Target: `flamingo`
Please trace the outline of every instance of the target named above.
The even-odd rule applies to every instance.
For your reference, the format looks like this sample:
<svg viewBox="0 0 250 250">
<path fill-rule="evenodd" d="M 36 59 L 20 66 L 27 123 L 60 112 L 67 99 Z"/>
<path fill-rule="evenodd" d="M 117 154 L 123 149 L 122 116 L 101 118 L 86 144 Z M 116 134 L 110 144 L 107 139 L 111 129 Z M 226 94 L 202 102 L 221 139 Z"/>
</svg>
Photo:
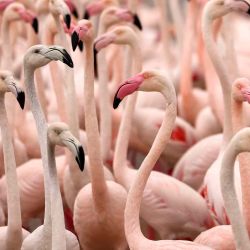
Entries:
<svg viewBox="0 0 250 250">
<path fill-rule="evenodd" d="M 233 115 L 233 123 L 234 131 L 237 132 L 242 128 L 244 123 L 242 115 L 243 105 L 244 102 L 250 102 L 250 81 L 245 78 L 239 78 L 234 81 L 232 88 L 232 112 L 236 114 Z M 206 231 L 199 235 L 195 240 L 195 242 L 213 247 L 217 249 L 235 249 L 235 240 L 233 236 L 232 230 L 230 224 L 225 226 L 218 226 L 215 228 Z M 248 201 L 248 196 L 247 192 L 248 190 L 247 186 L 248 180 L 247 176 L 248 159 L 248 155 L 242 153 L 239 157 L 239 161 L 242 173 L 241 175 L 242 189 L 243 213 L 245 220 L 246 228 L 248 228 L 249 222 L 249 216 L 248 212 L 249 208 L 247 201 Z M 233 213 L 237 218 L 238 221 L 241 217 L 236 210 Z M 231 220 L 229 216 L 231 224 L 235 227 L 233 224 L 235 221 L 235 217 Z M 221 185 L 227 185 L 222 183 L 224 181 L 221 174 Z M 237 234 L 236 232 L 234 235 L 236 239 L 239 233 L 239 229 Z M 238 204 L 234 204 L 234 208 L 235 206 L 238 210 Z M 224 166 L 227 168 L 232 164 Z M 231 170 L 224 170 L 226 173 Z M 226 151 L 223 155 L 224 159 L 225 157 Z M 231 196 L 229 200 L 234 200 Z M 245 229 L 240 229 L 240 231 L 245 231 Z M 225 204 L 226 211 L 227 210 L 226 203 Z M 216 235 L 216 237 L 212 237 L 212 235 Z M 227 148 L 230 148 L 229 144 Z M 233 194 L 236 191 L 232 191 Z M 224 198 L 224 202 L 227 198 Z M 239 236 L 240 239 L 243 236 Z M 231 144 L 233 140 L 232 138 Z"/>
<path fill-rule="evenodd" d="M 25 96 L 23 91 L 18 87 L 17 87 L 14 79 L 10 72 L 6 71 L 0 71 L 0 122 L 2 139 L 3 145 L 4 157 L 5 173 L 7 180 L 7 191 L 8 213 L 8 223 L 6 227 L 0 227 L 0 248 L 4 250 L 11 249 L 20 249 L 23 239 L 29 234 L 26 230 L 22 229 L 21 215 L 20 206 L 20 199 L 18 187 L 17 182 L 16 167 L 15 158 L 13 147 L 11 139 L 11 132 L 9 128 L 5 106 L 4 101 L 4 96 L 6 92 L 12 92 L 17 99 L 22 109 L 24 108 Z"/>
<path fill-rule="evenodd" d="M 84 89 L 85 123 L 87 138 L 87 143 L 89 160 L 91 172 L 91 183 L 83 187 L 79 192 L 76 198 L 74 206 L 74 217 L 73 217 L 75 229 L 79 239 L 81 247 L 87 250 L 104 249 L 126 249 L 127 247 L 124 230 L 124 219 L 123 217 L 126 199 L 126 190 L 120 185 L 112 181 L 105 181 L 104 176 L 97 120 L 94 96 L 94 66 L 93 43 L 93 27 L 90 21 L 86 20 L 80 20 L 72 36 L 72 44 L 74 49 L 77 46 L 79 39 L 83 41 L 85 46 L 85 66 Z"/>
<path fill-rule="evenodd" d="M 52 249 L 66 249 L 79 250 L 79 244 L 74 234 L 66 230 L 65 229 L 62 205 L 60 197 L 60 192 L 58 184 L 57 177 L 54 152 L 55 150 L 55 145 L 66 147 L 71 151 L 79 165 L 80 168 L 83 169 L 84 163 L 84 152 L 82 147 L 80 143 L 72 134 L 69 130 L 69 127 L 65 124 L 60 122 L 56 122 L 48 125 L 48 129 L 47 133 L 48 139 L 48 152 L 51 171 L 51 193 L 53 198 L 51 202 L 52 216 Z M 32 249 L 34 242 L 34 236 L 39 237 L 38 232 L 42 230 L 42 226 L 36 229 L 36 234 L 25 241 L 22 247 L 24 249 Z"/>
<path fill-rule="evenodd" d="M 233 129 L 232 130 L 231 111 L 231 90 L 230 77 L 227 73 L 221 58 L 219 54 L 212 36 L 211 31 L 212 21 L 217 18 L 221 17 L 233 11 L 239 11 L 237 12 L 247 13 L 250 7 L 247 3 L 248 2 L 231 0 L 229 1 L 218 0 L 208 1 L 205 7 L 202 19 L 202 30 L 205 44 L 211 59 L 214 65 L 220 80 L 223 91 L 224 109 L 224 115 L 223 138 L 222 146 L 219 155 L 217 159 L 211 166 L 208 170 L 205 176 L 201 192 L 205 197 L 207 201 L 208 205 L 210 209 L 217 221 L 221 224 L 228 224 L 228 219 L 226 214 L 223 200 L 222 195 L 220 189 L 220 183 L 219 174 L 221 165 L 222 155 L 223 152 L 232 135 Z M 240 193 L 240 178 L 238 170 L 235 179 L 235 184 L 239 195 Z"/>
<path fill-rule="evenodd" d="M 157 91 L 162 93 L 166 100 L 166 112 L 164 120 L 162 124 L 150 151 L 144 160 L 134 179 L 130 177 L 133 181 L 129 190 L 125 210 L 125 230 L 126 236 L 130 249 L 136 250 L 143 249 L 147 250 L 162 249 L 211 249 L 204 246 L 188 241 L 175 241 L 171 240 L 151 241 L 144 237 L 140 229 L 139 220 L 140 205 L 144 196 L 158 203 L 157 208 L 159 212 L 163 213 L 169 211 L 168 215 L 161 214 L 158 220 L 159 224 L 165 217 L 169 224 L 173 223 L 173 228 L 179 226 L 186 213 L 189 217 L 186 226 L 190 229 L 187 231 L 195 233 L 195 228 L 191 229 L 194 222 L 189 224 L 192 211 L 196 210 L 194 218 L 197 218 L 199 210 L 199 216 L 203 217 L 203 222 L 209 220 L 209 216 L 204 202 L 199 195 L 190 188 L 175 179 L 160 173 L 154 172 L 150 175 L 152 169 L 163 150 L 170 137 L 173 128 L 176 115 L 176 94 L 172 83 L 161 73 L 152 70 L 150 71 L 144 71 L 129 79 L 125 83 L 120 86 L 114 99 L 114 107 L 117 107 L 124 97 L 138 90 L 147 91 Z M 146 185 L 148 180 L 150 180 L 149 176 L 154 179 L 155 187 L 158 187 L 158 195 L 163 194 L 163 190 L 168 190 L 168 197 L 155 198 L 152 194 L 152 189 L 150 193 L 143 191 Z M 179 204 L 178 211 L 189 205 L 192 197 L 192 208 L 189 212 L 185 211 L 177 216 L 173 217 L 173 212 L 178 210 L 170 211 L 169 204 Z M 149 218 L 156 213 L 154 203 L 153 207 L 148 207 L 149 211 Z M 169 231 L 168 238 L 174 238 L 174 233 Z M 176 200 L 175 192 L 179 194 Z M 196 204 L 198 209 L 193 209 Z M 200 227 L 196 224 L 196 230 Z M 180 202 L 186 200 L 181 205 Z M 166 229 L 166 224 L 162 227 Z M 179 195 L 183 195 L 182 199 Z M 186 234 L 181 235 L 185 237 Z M 176 190 L 171 192 L 170 190 Z"/>
<path fill-rule="evenodd" d="M 70 56 L 65 49 L 59 46 L 53 46 L 35 45 L 28 49 L 24 57 L 24 80 L 26 88 L 27 93 L 30 100 L 31 110 L 35 120 L 38 133 L 38 137 L 41 149 L 41 152 L 44 170 L 45 202 L 45 213 L 44 226 L 40 227 L 31 234 L 26 239 L 23 243 L 23 250 L 26 244 L 27 248 L 35 241 L 39 246 L 50 247 L 52 244 L 52 236 L 51 213 L 50 198 L 51 198 L 49 189 L 50 177 L 47 146 L 47 124 L 39 102 L 38 102 L 35 89 L 34 82 L 34 73 L 35 69 L 43 66 L 47 64 L 53 60 L 59 60 L 64 63 L 68 65 L 69 67 L 73 67 L 73 63 Z"/>
</svg>

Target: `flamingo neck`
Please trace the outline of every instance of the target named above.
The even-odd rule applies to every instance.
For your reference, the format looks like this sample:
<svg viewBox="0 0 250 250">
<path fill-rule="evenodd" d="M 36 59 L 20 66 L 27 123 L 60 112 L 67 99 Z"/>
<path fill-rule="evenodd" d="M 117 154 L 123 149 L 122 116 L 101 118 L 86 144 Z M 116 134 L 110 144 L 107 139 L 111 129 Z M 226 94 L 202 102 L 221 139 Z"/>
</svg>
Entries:
<svg viewBox="0 0 250 250">
<path fill-rule="evenodd" d="M 162 92 L 165 97 L 167 102 L 165 116 L 162 124 L 158 132 L 151 148 L 149 152 L 142 163 L 139 170 L 138 170 L 136 178 L 133 183 L 128 193 L 126 206 L 125 211 L 125 231 L 129 245 L 132 246 L 137 244 L 139 239 L 145 239 L 141 231 L 139 222 L 139 218 L 140 206 L 144 189 L 151 172 L 151 171 L 159 158 L 165 147 L 170 138 L 172 130 L 173 129 L 176 116 L 176 99 L 174 87 L 168 82 L 167 82 L 170 88 L 166 91 Z M 169 91 L 171 93 L 165 93 Z"/>
<path fill-rule="evenodd" d="M 232 227 L 236 244 L 236 248 L 240 250 L 245 250 L 250 249 L 250 244 L 247 230 L 243 219 L 241 214 L 239 205 L 237 201 L 237 197 L 234 182 L 234 170 L 235 162 L 236 158 L 239 153 L 244 152 L 237 150 L 237 145 L 240 141 L 237 135 L 230 143 L 224 152 L 224 156 L 222 160 L 221 173 L 220 177 L 221 181 L 221 189 L 225 205 L 225 208 L 230 220 Z"/>
<path fill-rule="evenodd" d="M 20 197 L 17 182 L 16 165 L 14 151 L 11 137 L 11 133 L 9 128 L 6 111 L 4 103 L 4 94 L 0 94 L 0 121 L 2 141 L 4 158 L 5 173 L 6 177 L 7 187 L 7 195 L 8 217 L 8 224 L 6 242 L 7 249 L 20 249 L 22 241 L 22 224 L 21 220 Z"/>
<path fill-rule="evenodd" d="M 62 201 L 59 185 L 58 181 L 54 149 L 55 151 L 55 146 L 53 145 L 48 141 L 48 148 L 49 170 L 50 179 L 51 201 L 51 207 L 52 229 L 52 249 L 55 250 L 66 250 L 66 245 L 65 228 L 64 217 Z M 47 140 L 49 140 L 48 137 Z"/>
<path fill-rule="evenodd" d="M 137 92 L 136 92 L 131 96 L 129 96 L 127 101 L 126 104 L 124 114 L 123 114 L 117 137 L 116 145 L 115 148 L 113 166 L 114 174 L 119 183 L 125 185 L 127 184 L 126 177 L 127 167 L 126 163 L 128 147 L 130 135 L 132 120 L 136 103 L 137 97 Z M 133 67 L 134 71 L 133 74 L 135 74 L 139 73 L 142 69 L 141 51 L 138 45 L 138 43 L 133 43 L 131 47 L 132 53 L 130 53 L 134 55 L 134 63 Z"/>
<path fill-rule="evenodd" d="M 103 162 L 106 162 L 109 158 L 111 146 L 112 130 L 112 112 L 110 102 L 110 98 L 108 86 L 108 70 L 107 66 L 105 49 L 104 49 L 99 52 L 97 56 L 98 74 L 99 81 L 98 82 L 99 89 L 98 89 L 100 116 L 100 128 L 101 142 L 101 146 L 102 156 Z M 99 23 L 99 28 L 98 32 L 99 36 L 103 34 L 106 30 L 106 28 L 101 19 Z"/>
<path fill-rule="evenodd" d="M 196 22 L 198 15 L 198 7 L 196 1 L 189 1 L 188 3 L 187 18 L 186 25 L 185 29 L 186 31 L 184 35 L 183 44 L 180 63 L 181 61 L 180 69 L 181 67 L 180 82 L 180 92 L 182 99 L 183 103 L 183 107 L 186 108 L 185 111 L 186 114 L 190 112 L 188 104 L 190 100 L 190 95 L 192 95 L 192 88 L 193 84 L 192 77 L 192 56 L 194 39 L 196 31 L 195 29 Z"/>
<path fill-rule="evenodd" d="M 223 143 L 222 150 L 223 150 L 232 137 L 232 132 L 231 109 L 231 87 L 230 80 L 223 62 L 221 57 L 219 56 L 220 52 L 218 50 L 212 35 L 212 20 L 209 15 L 210 10 L 205 8 L 202 18 L 202 31 L 205 45 L 208 52 L 211 60 L 219 77 L 222 89 L 223 95 L 224 111 L 223 134 Z"/>
<path fill-rule="evenodd" d="M 249 153 L 244 153 L 239 155 L 238 160 L 239 158 L 240 172 L 241 180 L 242 200 L 243 213 L 245 220 L 248 232 L 250 233 L 250 205 L 249 207 L 250 201 L 250 185 L 249 181 L 250 177 L 250 170 L 248 166 L 249 165 L 250 155 Z M 243 107 L 242 102 L 238 102 L 232 99 L 233 125 L 234 130 L 235 134 L 237 132 L 244 127 L 245 127 L 245 123 L 243 119 Z"/>
<path fill-rule="evenodd" d="M 85 125 L 87 137 L 87 147 L 89 159 L 90 167 L 91 178 L 93 198 L 94 204 L 97 211 L 101 213 L 105 207 L 104 199 L 106 198 L 107 194 L 107 186 L 104 177 L 104 172 L 102 160 L 101 155 L 101 148 L 97 117 L 96 112 L 96 108 L 94 94 L 94 70 L 93 47 L 93 41 L 89 41 L 85 43 L 85 58 L 84 73 L 85 71 L 84 80 L 84 96 L 85 118 Z"/>
<path fill-rule="evenodd" d="M 37 97 L 35 88 L 34 79 L 34 69 L 28 68 L 30 67 L 24 64 L 24 79 L 26 90 L 27 95 L 29 98 L 31 111 L 34 117 L 36 125 L 42 160 L 43 164 L 44 174 L 44 178 L 45 200 L 44 225 L 44 229 L 43 242 L 44 246 L 51 247 L 51 236 L 52 232 L 51 221 L 51 209 L 50 198 L 49 181 L 50 183 L 49 170 L 47 144 L 47 125 L 46 120 Z"/>
</svg>

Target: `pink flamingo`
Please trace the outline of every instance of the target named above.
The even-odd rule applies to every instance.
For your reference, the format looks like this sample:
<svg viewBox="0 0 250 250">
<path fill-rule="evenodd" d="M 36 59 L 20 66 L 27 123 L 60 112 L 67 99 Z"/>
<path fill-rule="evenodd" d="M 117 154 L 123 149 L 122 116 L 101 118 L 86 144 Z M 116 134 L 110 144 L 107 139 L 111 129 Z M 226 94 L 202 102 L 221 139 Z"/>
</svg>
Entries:
<svg viewBox="0 0 250 250">
<path fill-rule="evenodd" d="M 157 210 L 162 213 L 158 220 L 160 224 L 164 217 L 175 227 L 180 224 L 186 213 L 189 215 L 188 223 L 193 209 L 189 212 L 185 211 L 177 216 L 173 217 L 173 212 L 177 210 L 170 212 L 169 208 L 169 204 L 174 204 L 180 208 L 190 203 L 191 196 L 192 198 L 192 206 L 197 205 L 196 213 L 194 217 L 198 216 L 197 211 L 205 214 L 199 214 L 203 219 L 204 223 L 210 219 L 204 203 L 197 193 L 190 188 L 179 182 L 175 179 L 160 173 L 154 172 L 150 175 L 152 169 L 158 159 L 170 137 L 173 128 L 176 115 L 176 96 L 174 88 L 171 82 L 159 72 L 155 71 L 145 71 L 127 80 L 127 81 L 120 86 L 114 99 L 114 107 L 117 107 L 124 97 L 138 90 L 147 91 L 157 91 L 162 93 L 166 100 L 166 112 L 165 117 L 150 151 L 144 160 L 134 179 L 130 177 L 133 181 L 128 194 L 125 211 L 125 229 L 126 235 L 130 249 L 143 249 L 147 250 L 162 249 L 211 249 L 204 246 L 192 242 L 184 241 L 163 240 L 153 242 L 144 237 L 140 229 L 139 218 L 140 206 L 144 196 L 148 196 L 148 199 L 152 199 L 152 202 L 158 202 Z M 151 192 L 146 194 L 144 190 L 148 180 L 150 180 L 149 176 L 154 179 L 155 191 L 157 186 L 159 194 L 168 189 L 168 196 L 154 199 Z M 149 219 L 156 211 L 155 206 L 149 208 Z M 168 238 L 174 238 L 174 233 L 169 232 Z M 194 232 L 196 228 L 191 229 L 189 224 L 189 233 Z M 175 199 L 174 192 L 178 193 L 178 199 Z M 164 211 L 169 211 L 168 215 L 163 215 Z M 200 227 L 197 224 L 196 230 Z M 186 201 L 180 205 L 180 204 L 184 200 Z M 182 194 L 183 198 L 179 199 Z"/>
<path fill-rule="evenodd" d="M 85 123 L 86 131 L 87 135 L 88 153 L 91 172 L 91 183 L 81 189 L 76 198 L 74 206 L 74 225 L 82 248 L 94 250 L 97 249 L 126 249 L 127 247 L 124 230 L 124 217 L 123 217 L 126 199 L 126 190 L 120 185 L 112 181 L 105 181 L 102 161 L 99 135 L 94 96 L 94 66 L 93 43 L 93 27 L 90 21 L 86 20 L 80 20 L 72 36 L 72 44 L 74 49 L 78 43 L 79 39 L 83 40 L 85 47 L 85 70 L 84 89 Z"/>
<path fill-rule="evenodd" d="M 202 30 L 206 47 L 220 79 L 221 85 L 223 90 L 224 110 L 223 142 L 221 150 L 218 158 L 217 159 L 208 170 L 204 179 L 204 183 L 202 189 L 202 193 L 206 198 L 209 206 L 213 214 L 220 224 L 228 224 L 228 220 L 225 211 L 223 199 L 220 190 L 220 184 L 219 175 L 221 164 L 222 157 L 222 153 L 225 147 L 229 141 L 232 135 L 231 106 L 231 87 L 230 80 L 218 51 L 211 33 L 212 21 L 217 18 L 221 17 L 233 11 L 239 11 L 245 13 L 249 11 L 250 7 L 246 2 L 230 0 L 230 1 L 216 0 L 207 2 L 204 10 L 202 20 Z M 235 178 L 236 187 L 240 195 L 240 178 L 238 173 Z"/>
</svg>

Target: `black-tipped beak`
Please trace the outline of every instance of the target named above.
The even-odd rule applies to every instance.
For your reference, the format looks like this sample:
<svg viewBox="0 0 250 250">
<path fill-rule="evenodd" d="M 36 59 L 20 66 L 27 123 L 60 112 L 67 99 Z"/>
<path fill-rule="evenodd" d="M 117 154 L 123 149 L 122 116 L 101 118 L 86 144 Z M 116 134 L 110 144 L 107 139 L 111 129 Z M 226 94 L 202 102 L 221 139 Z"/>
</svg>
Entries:
<svg viewBox="0 0 250 250">
<path fill-rule="evenodd" d="M 113 103 L 113 108 L 116 109 L 118 107 L 122 100 L 115 95 Z"/>
<path fill-rule="evenodd" d="M 83 42 L 80 40 L 79 39 L 78 46 L 79 50 L 82 52 L 84 47 Z"/>
<path fill-rule="evenodd" d="M 84 151 L 82 146 L 79 146 L 78 149 L 78 153 L 76 157 L 75 158 L 76 162 L 77 162 L 80 169 L 82 171 L 84 170 L 85 158 L 85 156 Z"/>
<path fill-rule="evenodd" d="M 22 91 L 21 91 L 17 93 L 17 100 L 22 110 L 23 108 L 24 110 L 25 100 L 25 93 Z"/>
<path fill-rule="evenodd" d="M 83 15 L 83 19 L 85 19 L 89 20 L 90 16 L 87 10 L 85 10 Z"/>
<path fill-rule="evenodd" d="M 76 48 L 78 44 L 79 40 L 79 36 L 76 31 L 74 31 L 71 36 L 71 42 L 73 51 L 75 51 Z"/>
<path fill-rule="evenodd" d="M 75 67 L 74 66 L 73 62 L 70 56 L 66 50 L 64 48 L 63 51 L 63 63 L 64 63 L 70 67 L 71 68 Z"/>
<path fill-rule="evenodd" d="M 249 6 L 247 13 L 249 16 L 250 14 L 250 8 Z"/>
<path fill-rule="evenodd" d="M 67 13 L 64 17 L 64 22 L 65 22 L 68 29 L 70 28 L 71 20 L 71 16 L 68 14 Z"/>
<path fill-rule="evenodd" d="M 79 16 L 77 10 L 74 8 L 72 12 L 73 15 L 77 20 Z"/>
<path fill-rule="evenodd" d="M 36 34 L 38 33 L 39 27 L 37 18 L 34 18 L 33 23 L 32 21 L 32 26 Z"/>
<path fill-rule="evenodd" d="M 133 23 L 136 27 L 138 27 L 139 30 L 142 30 L 143 29 L 142 26 L 141 22 L 137 14 L 134 14 L 134 18 Z"/>
<path fill-rule="evenodd" d="M 94 72 L 95 78 L 98 78 L 98 72 L 97 59 L 97 55 L 98 51 L 96 49 L 94 44 L 94 51 L 93 49 L 94 59 Z"/>
</svg>

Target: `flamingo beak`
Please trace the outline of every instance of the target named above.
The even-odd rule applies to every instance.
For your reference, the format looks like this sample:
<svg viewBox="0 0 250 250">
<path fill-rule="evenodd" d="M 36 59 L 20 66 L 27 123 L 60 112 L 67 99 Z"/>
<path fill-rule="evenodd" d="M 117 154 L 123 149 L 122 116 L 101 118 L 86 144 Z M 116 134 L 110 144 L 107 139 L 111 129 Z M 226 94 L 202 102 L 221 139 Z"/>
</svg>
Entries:
<svg viewBox="0 0 250 250">
<path fill-rule="evenodd" d="M 75 51 L 76 48 L 79 42 L 79 36 L 76 31 L 74 31 L 71 36 L 71 42 L 73 51 Z"/>
<path fill-rule="evenodd" d="M 66 25 L 68 29 L 70 29 L 71 21 L 71 16 L 68 14 L 66 14 L 66 16 L 65 14 L 63 18 Z"/>
<path fill-rule="evenodd" d="M 75 157 L 75 159 L 81 171 L 85 170 L 84 169 L 85 160 L 85 156 L 83 148 L 79 141 L 68 131 L 69 132 L 64 131 L 62 135 L 64 137 L 63 139 L 63 143 L 72 153 Z"/>
<path fill-rule="evenodd" d="M 72 1 L 68 0 L 65 0 L 65 2 L 69 8 L 71 13 L 72 13 L 75 18 L 78 19 L 78 13 L 76 8 Z"/>
<path fill-rule="evenodd" d="M 138 90 L 139 86 L 143 83 L 144 79 L 143 75 L 139 74 L 129 79 L 119 87 L 115 95 L 113 103 L 113 108 L 116 109 L 119 105 L 122 100 L 128 95 L 132 94 L 133 93 L 137 90 Z"/>
<path fill-rule="evenodd" d="M 143 28 L 140 20 L 137 14 L 134 14 L 134 18 L 133 23 L 136 27 L 138 27 L 139 30 L 142 30 Z"/>
<path fill-rule="evenodd" d="M 39 25 L 38 27 L 38 22 L 37 18 L 34 18 L 32 24 L 32 26 L 36 34 L 38 33 L 38 29 Z"/>
<path fill-rule="evenodd" d="M 15 96 L 22 110 L 23 108 L 24 110 L 25 100 L 25 94 L 23 90 L 17 86 L 13 78 L 14 77 L 6 77 L 6 81 L 9 91 L 12 92 Z"/>
<path fill-rule="evenodd" d="M 36 34 L 37 32 L 38 34 L 38 27 L 39 27 L 37 18 L 34 15 L 34 14 L 29 11 L 28 11 L 25 9 L 19 9 L 17 10 L 21 18 L 26 22 L 31 23 L 32 26 Z"/>
</svg>

